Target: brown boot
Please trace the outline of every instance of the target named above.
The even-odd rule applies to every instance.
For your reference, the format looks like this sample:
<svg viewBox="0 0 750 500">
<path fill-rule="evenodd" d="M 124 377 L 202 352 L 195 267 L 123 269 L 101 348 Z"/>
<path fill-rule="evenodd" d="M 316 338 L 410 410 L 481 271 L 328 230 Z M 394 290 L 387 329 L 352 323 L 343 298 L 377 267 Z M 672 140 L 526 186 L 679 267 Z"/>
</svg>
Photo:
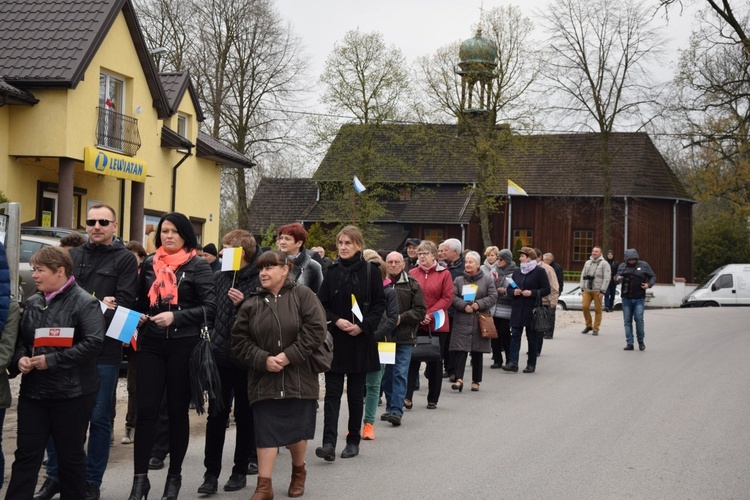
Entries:
<svg viewBox="0 0 750 500">
<path fill-rule="evenodd" d="M 271 478 L 267 478 L 258 476 L 256 489 L 250 500 L 272 500 L 274 496 L 272 485 Z"/>
<path fill-rule="evenodd" d="M 293 498 L 302 496 L 304 492 L 306 476 L 305 462 L 300 466 L 293 465 L 291 480 L 288 491 L 288 496 Z"/>
</svg>

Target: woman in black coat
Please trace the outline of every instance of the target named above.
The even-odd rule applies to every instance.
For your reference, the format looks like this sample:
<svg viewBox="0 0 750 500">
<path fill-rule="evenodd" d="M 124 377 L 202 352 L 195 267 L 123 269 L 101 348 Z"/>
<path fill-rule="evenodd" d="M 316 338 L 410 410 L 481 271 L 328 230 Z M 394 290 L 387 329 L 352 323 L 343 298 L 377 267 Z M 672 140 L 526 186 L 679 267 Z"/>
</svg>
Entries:
<svg viewBox="0 0 750 500">
<path fill-rule="evenodd" d="M 335 449 L 337 438 L 338 420 L 345 375 L 347 379 L 347 397 L 349 414 L 347 444 L 341 454 L 342 459 L 358 455 L 363 412 L 366 373 L 381 369 L 374 335 L 385 309 L 385 298 L 380 270 L 377 265 L 369 264 L 361 257 L 365 239 L 356 226 L 345 226 L 337 236 L 338 259 L 330 266 L 319 291 L 318 296 L 325 309 L 334 343 L 334 355 L 331 370 L 325 374 L 326 392 L 325 396 L 323 446 L 316 448 L 316 455 L 330 462 L 335 461 Z M 352 295 L 356 300 L 357 308 L 353 306 Z"/>
<path fill-rule="evenodd" d="M 546 272 L 542 268 L 537 266 L 535 250 L 523 246 L 519 252 L 520 267 L 513 272 L 513 283 L 506 290 L 506 294 L 513 299 L 510 322 L 511 326 L 511 341 L 506 364 L 502 366 L 502 370 L 517 372 L 521 339 L 525 327 L 528 343 L 528 361 L 523 373 L 534 373 L 538 352 L 538 334 L 533 328 L 532 311 L 536 305 L 538 299 L 550 294 L 550 285 Z"/>
<path fill-rule="evenodd" d="M 134 482 L 129 500 L 139 500 L 147 496 L 150 489 L 148 477 L 148 464 L 156 436 L 156 424 L 163 394 L 166 388 L 167 409 L 169 418 L 170 463 L 163 498 L 169 500 L 177 498 L 181 485 L 181 470 L 189 439 L 189 406 L 191 398 L 189 362 L 193 350 L 200 339 L 200 331 L 204 321 L 211 322 L 215 316 L 216 304 L 213 275 L 209 264 L 203 258 L 196 258 L 197 240 L 190 222 L 184 214 L 171 213 L 162 217 L 157 227 L 156 252 L 145 260 L 139 278 L 139 311 L 143 313 L 139 329 L 139 365 L 137 375 L 137 415 L 138 429 L 135 437 L 134 456 Z"/>
</svg>

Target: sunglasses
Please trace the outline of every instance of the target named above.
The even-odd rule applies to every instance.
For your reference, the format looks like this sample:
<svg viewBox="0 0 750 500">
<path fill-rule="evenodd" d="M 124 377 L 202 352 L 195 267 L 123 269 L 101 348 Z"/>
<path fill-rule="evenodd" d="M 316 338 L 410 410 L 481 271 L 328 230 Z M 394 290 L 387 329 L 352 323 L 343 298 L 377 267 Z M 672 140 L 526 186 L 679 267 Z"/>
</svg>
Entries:
<svg viewBox="0 0 750 500">
<path fill-rule="evenodd" d="M 107 227 L 112 221 L 111 221 L 107 219 L 87 219 L 86 221 L 86 225 L 90 227 L 96 226 L 97 221 L 101 227 Z"/>
</svg>

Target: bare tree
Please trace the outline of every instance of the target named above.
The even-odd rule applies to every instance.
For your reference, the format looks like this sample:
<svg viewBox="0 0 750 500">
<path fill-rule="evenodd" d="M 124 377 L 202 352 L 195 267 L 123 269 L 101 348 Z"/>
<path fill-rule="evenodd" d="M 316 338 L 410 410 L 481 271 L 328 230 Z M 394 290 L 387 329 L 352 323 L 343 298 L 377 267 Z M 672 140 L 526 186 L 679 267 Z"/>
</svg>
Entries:
<svg viewBox="0 0 750 500">
<path fill-rule="evenodd" d="M 652 120 L 655 115 L 661 89 L 649 75 L 647 66 L 658 59 L 663 36 L 652 15 L 641 2 L 634 0 L 556 0 L 540 15 L 549 36 L 550 55 L 546 69 L 546 75 L 554 92 L 552 109 L 558 112 L 562 120 L 571 120 L 572 127 L 595 130 L 601 135 L 600 162 L 603 179 L 603 217 L 602 246 L 608 248 L 612 224 L 611 165 L 617 151 L 610 151 L 609 136 L 617 127 L 639 129 Z"/>
<path fill-rule="evenodd" d="M 742 15 L 737 16 L 736 12 L 738 8 L 747 10 L 747 6 L 746 1 L 743 5 L 743 0 L 722 0 L 719 2 L 715 0 L 658 0 L 660 6 L 668 13 L 671 6 L 678 5 L 682 7 L 686 5 L 693 5 L 704 2 L 729 28 L 733 32 L 737 39 L 742 45 L 745 53 L 745 57 L 750 58 L 750 38 L 748 38 L 748 28 L 747 21 L 742 19 Z"/>
<path fill-rule="evenodd" d="M 187 69 L 186 61 L 190 58 L 195 48 L 194 42 L 195 36 L 194 26 L 191 22 L 192 4 L 181 0 L 133 0 L 144 35 L 154 58 L 157 68 L 160 72 L 171 71 L 181 71 Z"/>
</svg>

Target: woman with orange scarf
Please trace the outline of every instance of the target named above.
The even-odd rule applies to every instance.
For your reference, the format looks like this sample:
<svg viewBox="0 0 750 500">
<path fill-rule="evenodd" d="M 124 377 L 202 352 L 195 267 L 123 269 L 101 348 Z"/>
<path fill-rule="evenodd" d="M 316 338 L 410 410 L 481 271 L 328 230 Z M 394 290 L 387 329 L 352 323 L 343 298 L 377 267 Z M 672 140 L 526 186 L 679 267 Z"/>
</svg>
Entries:
<svg viewBox="0 0 750 500">
<path fill-rule="evenodd" d="M 205 316 L 209 322 L 214 318 L 216 306 L 213 277 L 209 264 L 203 259 L 196 257 L 197 240 L 190 222 L 184 214 L 170 213 L 161 218 L 156 233 L 156 252 L 144 261 L 139 278 L 139 310 L 143 313 L 139 329 L 139 365 L 137 375 L 137 412 L 138 430 L 135 437 L 134 456 L 134 481 L 129 500 L 138 500 L 147 497 L 150 487 L 148 476 L 148 462 L 155 439 L 156 423 L 162 396 L 166 391 L 170 438 L 170 463 L 163 498 L 170 500 L 177 498 L 181 485 L 181 469 L 189 439 L 189 406 L 190 402 L 189 365 L 190 356 L 199 339 L 200 331 Z"/>
</svg>

